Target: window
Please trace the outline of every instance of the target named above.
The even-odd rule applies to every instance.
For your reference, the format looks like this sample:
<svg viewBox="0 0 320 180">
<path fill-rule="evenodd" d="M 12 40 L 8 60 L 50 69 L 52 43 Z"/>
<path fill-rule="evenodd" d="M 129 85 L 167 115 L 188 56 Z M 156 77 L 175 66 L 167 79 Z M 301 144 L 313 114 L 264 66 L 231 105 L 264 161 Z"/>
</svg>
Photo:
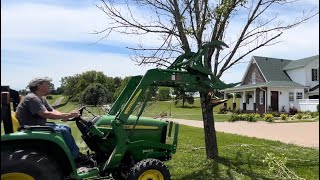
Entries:
<svg viewBox="0 0 320 180">
<path fill-rule="evenodd" d="M 312 69 L 312 81 L 318 81 L 318 69 Z"/>
<path fill-rule="evenodd" d="M 289 92 L 289 101 L 293 102 L 294 100 L 294 93 L 293 92 Z"/>
<path fill-rule="evenodd" d="M 252 84 L 255 84 L 256 82 L 256 73 L 254 71 L 252 74 Z"/>
<path fill-rule="evenodd" d="M 262 91 L 260 91 L 259 96 L 260 101 L 260 105 L 263 105 L 264 103 L 264 96 L 263 98 L 264 92 Z"/>
<path fill-rule="evenodd" d="M 302 92 L 297 92 L 296 95 L 296 99 L 302 99 Z"/>
</svg>

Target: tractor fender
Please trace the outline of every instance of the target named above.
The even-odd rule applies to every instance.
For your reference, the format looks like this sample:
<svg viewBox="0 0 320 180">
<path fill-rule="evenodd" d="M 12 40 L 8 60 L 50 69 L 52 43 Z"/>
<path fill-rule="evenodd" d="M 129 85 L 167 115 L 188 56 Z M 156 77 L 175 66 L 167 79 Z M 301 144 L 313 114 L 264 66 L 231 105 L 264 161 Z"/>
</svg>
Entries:
<svg viewBox="0 0 320 180">
<path fill-rule="evenodd" d="M 1 151 L 4 149 L 11 150 L 15 150 L 19 148 L 26 148 L 39 150 L 47 154 L 57 161 L 57 162 L 62 168 L 66 177 L 70 175 L 73 176 L 77 174 L 76 166 L 72 155 L 69 149 L 64 141 L 60 132 L 54 132 L 56 133 L 41 131 L 19 132 L 11 133 L 9 134 L 1 135 Z"/>
</svg>

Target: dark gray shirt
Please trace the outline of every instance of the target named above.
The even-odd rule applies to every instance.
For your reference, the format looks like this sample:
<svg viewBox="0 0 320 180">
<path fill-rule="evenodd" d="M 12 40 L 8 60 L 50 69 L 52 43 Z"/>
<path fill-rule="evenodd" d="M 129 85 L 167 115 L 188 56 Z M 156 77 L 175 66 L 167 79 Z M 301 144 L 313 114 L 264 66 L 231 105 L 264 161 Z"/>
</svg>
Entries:
<svg viewBox="0 0 320 180">
<path fill-rule="evenodd" d="M 53 111 L 53 109 L 49 104 L 45 98 L 39 98 L 36 94 L 32 93 L 28 93 L 19 104 L 16 111 L 16 116 L 21 125 L 44 125 L 47 121 L 47 119 L 40 116 L 37 113 L 47 109 L 49 111 Z"/>
</svg>

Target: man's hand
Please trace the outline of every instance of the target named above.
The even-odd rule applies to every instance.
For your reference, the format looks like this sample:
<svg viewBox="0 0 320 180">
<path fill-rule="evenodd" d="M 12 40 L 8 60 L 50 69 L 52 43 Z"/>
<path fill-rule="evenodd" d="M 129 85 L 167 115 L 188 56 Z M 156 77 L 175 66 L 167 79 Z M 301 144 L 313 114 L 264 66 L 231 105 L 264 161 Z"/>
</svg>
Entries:
<svg viewBox="0 0 320 180">
<path fill-rule="evenodd" d="M 73 111 L 69 113 L 67 113 L 66 117 L 62 118 L 63 122 L 67 122 L 68 120 L 68 119 L 76 117 L 79 117 L 80 115 L 79 111 Z"/>
<path fill-rule="evenodd" d="M 69 118 L 79 117 L 80 116 L 80 112 L 77 110 L 70 112 L 69 115 L 70 117 Z"/>
</svg>

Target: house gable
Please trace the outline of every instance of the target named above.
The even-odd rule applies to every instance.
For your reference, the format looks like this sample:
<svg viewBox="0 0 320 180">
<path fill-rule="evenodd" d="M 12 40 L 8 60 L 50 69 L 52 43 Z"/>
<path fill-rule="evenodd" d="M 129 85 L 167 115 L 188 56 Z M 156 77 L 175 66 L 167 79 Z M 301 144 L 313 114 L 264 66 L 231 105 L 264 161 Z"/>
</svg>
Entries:
<svg viewBox="0 0 320 180">
<path fill-rule="evenodd" d="M 282 70 L 288 70 L 298 68 L 302 68 L 308 65 L 316 60 L 318 61 L 319 59 L 319 55 L 314 55 L 316 56 L 311 56 L 309 57 L 296 60 L 292 61 L 283 68 Z"/>
<path fill-rule="evenodd" d="M 291 62 L 286 66 L 282 69 L 289 75 L 292 80 L 293 81 L 302 84 L 311 88 L 319 84 L 319 55 L 315 56 L 313 56 L 297 60 Z M 313 79 L 312 76 L 312 69 L 316 69 L 317 75 L 316 79 Z"/>
<path fill-rule="evenodd" d="M 285 66 L 291 62 L 291 60 L 280 59 L 276 58 L 263 57 L 257 56 L 252 57 L 254 58 L 258 66 L 266 81 L 291 81 L 290 77 L 286 74 L 286 72 L 282 70 Z"/>
<path fill-rule="evenodd" d="M 253 84 L 252 78 L 252 74 L 255 73 L 255 83 L 257 83 L 266 82 L 266 81 L 258 66 L 257 65 L 256 61 L 253 59 L 252 59 L 250 64 L 249 64 L 245 75 L 242 81 L 242 85 L 251 84 Z"/>
</svg>

